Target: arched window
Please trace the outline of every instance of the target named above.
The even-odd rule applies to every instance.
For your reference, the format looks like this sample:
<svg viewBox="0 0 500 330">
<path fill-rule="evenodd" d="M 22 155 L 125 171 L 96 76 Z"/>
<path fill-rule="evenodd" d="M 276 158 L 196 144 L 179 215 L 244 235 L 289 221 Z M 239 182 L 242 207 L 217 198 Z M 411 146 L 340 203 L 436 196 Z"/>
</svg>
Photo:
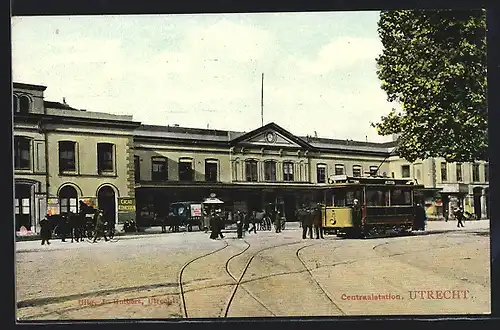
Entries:
<svg viewBox="0 0 500 330">
<path fill-rule="evenodd" d="M 245 173 L 246 181 L 251 182 L 257 182 L 258 180 L 257 161 L 255 160 L 246 160 L 245 163 Z"/>
<path fill-rule="evenodd" d="M 274 161 L 266 161 L 264 164 L 264 171 L 265 177 L 264 175 L 265 181 L 276 181 L 276 162 Z"/>
<path fill-rule="evenodd" d="M 31 169 L 31 141 L 29 138 L 16 136 L 14 139 L 14 166 L 16 170 L 27 170 Z"/>
<path fill-rule="evenodd" d="M 29 113 L 31 105 L 31 101 L 29 97 L 25 95 L 22 95 L 19 99 L 19 111 L 21 114 L 25 114 Z"/>
<path fill-rule="evenodd" d="M 283 180 L 286 181 L 292 181 L 294 180 L 293 163 L 288 161 L 283 163 Z"/>
<path fill-rule="evenodd" d="M 77 213 L 78 211 L 77 207 L 78 203 L 78 196 L 77 192 L 75 188 L 69 185 L 65 185 L 59 192 L 60 210 L 61 215 L 62 214 L 66 214 L 70 212 Z"/>
<path fill-rule="evenodd" d="M 14 113 L 18 113 L 19 111 L 19 100 L 17 96 L 18 95 L 13 95 L 12 104 L 13 111 Z"/>
</svg>

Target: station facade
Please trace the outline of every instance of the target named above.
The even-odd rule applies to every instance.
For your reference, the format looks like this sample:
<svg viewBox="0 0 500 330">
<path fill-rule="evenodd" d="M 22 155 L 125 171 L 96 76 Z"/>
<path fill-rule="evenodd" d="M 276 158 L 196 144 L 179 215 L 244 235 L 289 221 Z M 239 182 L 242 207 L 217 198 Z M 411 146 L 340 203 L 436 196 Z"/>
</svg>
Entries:
<svg viewBox="0 0 500 330">
<path fill-rule="evenodd" d="M 104 209 L 108 216 L 118 219 L 120 202 L 129 205 L 133 200 L 137 219 L 150 220 L 155 214 L 166 215 L 170 203 L 178 201 L 200 201 L 213 192 L 225 202 L 227 207 L 244 211 L 263 208 L 268 202 L 281 204 L 288 220 L 292 220 L 299 204 L 322 200 L 322 187 L 328 186 L 328 176 L 341 174 L 360 176 L 371 173 L 388 177 L 413 179 L 426 187 L 424 193 L 429 217 L 438 219 L 458 203 L 479 218 L 488 218 L 488 164 L 484 162 L 456 164 L 433 158 L 412 163 L 391 155 L 396 142 L 379 143 L 297 136 L 272 122 L 249 132 L 240 132 L 172 126 L 144 125 L 133 120 L 132 116 L 116 115 L 80 110 L 63 103 L 44 101 L 45 86 L 14 83 L 13 107 L 14 113 L 14 154 L 16 230 L 23 226 L 33 231 L 38 231 L 38 222 L 47 212 L 64 213 L 70 211 L 77 212 L 81 200 Z"/>
</svg>

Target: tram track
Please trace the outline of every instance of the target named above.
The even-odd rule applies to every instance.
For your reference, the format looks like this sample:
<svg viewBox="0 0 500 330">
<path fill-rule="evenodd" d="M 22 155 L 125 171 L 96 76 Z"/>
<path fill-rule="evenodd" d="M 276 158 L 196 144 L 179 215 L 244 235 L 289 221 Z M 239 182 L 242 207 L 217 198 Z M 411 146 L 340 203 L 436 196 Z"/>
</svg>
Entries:
<svg viewBox="0 0 500 330">
<path fill-rule="evenodd" d="M 297 273 L 308 272 L 311 277 L 325 294 L 328 295 L 314 278 L 313 271 L 320 268 L 333 267 L 343 264 L 349 264 L 363 261 L 375 258 L 388 258 L 396 256 L 419 253 L 430 249 L 425 249 L 409 251 L 405 251 L 400 253 L 392 253 L 387 247 L 398 242 L 386 241 L 372 246 L 371 250 L 381 253 L 380 249 L 386 249 L 389 254 L 379 256 L 341 261 L 311 269 L 307 265 L 299 253 L 306 248 L 318 244 L 310 244 L 299 248 L 296 252 L 297 257 L 304 266 L 305 270 L 297 272 L 284 272 L 246 280 L 244 278 L 247 271 L 254 258 L 263 251 L 290 245 L 305 243 L 304 241 L 300 241 L 266 247 L 255 252 L 245 266 L 242 273 L 239 277 L 232 273 L 229 267 L 231 261 L 240 256 L 249 250 L 250 244 L 245 241 L 248 246 L 226 260 L 225 267 L 227 274 L 237 282 L 235 283 L 219 285 L 217 286 L 227 286 L 234 285 L 233 290 L 226 306 L 225 317 L 229 314 L 229 311 L 239 287 L 245 290 L 251 297 L 274 315 L 264 304 L 260 302 L 256 296 L 249 292 L 248 288 L 244 288 L 244 284 L 272 277 Z M 190 290 L 186 290 L 182 281 L 182 276 L 186 268 L 191 264 L 196 261 L 217 253 L 225 249 L 230 245 L 224 240 L 224 246 L 220 248 L 192 259 L 183 265 L 179 273 L 179 293 L 172 293 L 167 295 L 180 295 L 181 307 L 184 317 L 187 317 L 188 310 L 186 304 L 185 293 L 206 289 L 207 287 Z M 29 316 L 23 319 L 33 319 L 56 314 L 61 317 L 68 312 L 79 309 L 94 307 L 92 306 L 80 306 L 71 308 L 59 309 L 56 311 L 47 311 L 43 313 Z M 429 242 L 432 248 L 439 249 L 450 248 L 458 244 L 433 244 Z M 37 304 L 37 306 L 50 304 L 51 303 Z M 343 246 L 343 244 L 333 249 L 337 249 Z M 135 299 L 141 299 L 139 296 Z"/>
<path fill-rule="evenodd" d="M 299 244 L 304 242 L 302 240 L 297 242 L 292 242 L 284 244 L 276 245 L 263 248 L 256 251 L 249 259 L 245 265 L 241 274 L 237 281 L 237 282 L 234 286 L 233 290 L 226 304 L 224 315 L 224 317 L 228 317 L 229 311 L 239 287 L 242 286 L 242 281 L 250 265 L 256 256 L 265 251 L 270 250 L 276 248 Z M 274 315 L 276 315 L 266 307 L 264 307 Z"/>
<path fill-rule="evenodd" d="M 182 280 L 182 276 L 183 274 L 185 269 L 191 264 L 196 261 L 214 254 L 223 250 L 227 248 L 229 245 L 226 240 L 225 242 L 224 240 L 224 246 L 220 248 L 192 259 L 184 264 L 181 268 L 179 272 L 178 279 L 179 287 L 179 291 L 181 306 L 181 312 L 184 316 L 184 318 L 188 318 L 188 314 L 185 296 L 184 288 Z"/>
<path fill-rule="evenodd" d="M 296 250 L 296 256 L 310 275 L 310 277 L 317 286 L 323 293 L 337 310 L 343 315 L 347 315 L 346 314 L 338 305 L 333 299 L 326 289 L 325 289 L 315 277 L 312 271 L 308 266 L 306 262 L 301 258 L 300 253 L 302 251 L 306 248 L 313 246 L 318 245 L 317 243 L 315 244 L 310 244 L 302 247 Z M 341 245 L 334 248 L 335 249 L 339 248 Z"/>
</svg>

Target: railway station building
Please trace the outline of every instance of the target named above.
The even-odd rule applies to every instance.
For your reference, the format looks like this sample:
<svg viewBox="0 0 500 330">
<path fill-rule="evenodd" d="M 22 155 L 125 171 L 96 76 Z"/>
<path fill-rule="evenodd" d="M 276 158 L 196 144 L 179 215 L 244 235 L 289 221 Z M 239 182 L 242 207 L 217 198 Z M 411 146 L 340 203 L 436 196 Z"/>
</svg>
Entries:
<svg viewBox="0 0 500 330">
<path fill-rule="evenodd" d="M 172 126 L 145 125 L 133 120 L 132 116 L 95 112 L 78 109 L 63 102 L 45 101 L 44 96 L 45 86 L 13 83 L 15 203 L 16 231 L 22 226 L 37 233 L 39 220 L 47 213 L 78 212 L 79 200 L 103 208 L 108 215 L 118 220 L 122 202 L 133 204 L 137 220 L 146 222 L 156 214 L 165 215 L 170 203 L 180 201 L 200 201 L 214 192 L 229 209 L 247 211 L 263 208 L 266 203 L 282 204 L 287 221 L 293 221 L 296 208 L 302 204 L 322 200 L 322 188 L 328 186 L 328 176 L 341 174 L 360 176 L 370 173 L 388 177 L 413 179 L 427 188 L 422 192 L 430 219 L 439 219 L 458 203 L 479 218 L 488 218 L 488 163 L 448 163 L 441 159 L 433 158 L 411 163 L 391 154 L 396 142 L 376 143 L 295 135 L 273 122 L 248 132 L 240 132 Z"/>
</svg>

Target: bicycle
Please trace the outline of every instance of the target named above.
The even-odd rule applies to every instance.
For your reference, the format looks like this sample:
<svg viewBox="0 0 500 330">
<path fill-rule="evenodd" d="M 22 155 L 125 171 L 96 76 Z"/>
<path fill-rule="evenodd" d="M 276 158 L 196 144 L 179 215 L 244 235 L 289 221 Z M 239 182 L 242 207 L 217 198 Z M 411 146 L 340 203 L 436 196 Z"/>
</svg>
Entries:
<svg viewBox="0 0 500 330">
<path fill-rule="evenodd" d="M 103 228 L 105 236 L 107 237 L 109 242 L 115 243 L 115 242 L 119 241 L 119 235 L 117 235 L 117 233 L 116 229 L 114 225 L 108 226 L 106 223 Z M 88 228 L 85 237 L 86 235 L 87 242 L 92 243 L 96 243 L 100 241 L 104 238 L 104 235 L 98 235 L 96 239 L 96 242 L 94 242 L 95 228 L 93 229 Z"/>
</svg>

